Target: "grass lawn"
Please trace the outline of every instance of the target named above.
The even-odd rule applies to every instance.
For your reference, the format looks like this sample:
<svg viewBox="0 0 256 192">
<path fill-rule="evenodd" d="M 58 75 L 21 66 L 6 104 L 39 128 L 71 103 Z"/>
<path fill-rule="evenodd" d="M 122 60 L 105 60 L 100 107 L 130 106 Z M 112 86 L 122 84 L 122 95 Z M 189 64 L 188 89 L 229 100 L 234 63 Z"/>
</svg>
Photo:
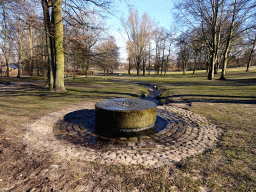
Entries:
<svg viewBox="0 0 256 192">
<path fill-rule="evenodd" d="M 106 165 L 101 165 L 95 162 L 90 163 L 75 161 L 68 164 L 66 175 L 73 175 L 66 182 L 75 181 L 70 184 L 70 191 L 78 189 L 80 179 L 85 179 L 89 176 L 77 167 L 81 166 L 86 168 L 97 182 L 97 186 L 105 190 L 116 184 L 119 190 L 132 191 L 135 187 L 140 191 L 236 191 L 256 191 L 256 69 L 254 65 L 248 74 L 244 68 L 227 69 L 227 81 L 219 81 L 220 74 L 215 75 L 216 80 L 208 81 L 205 71 L 197 71 L 195 75 L 190 72 L 183 76 L 179 71 L 160 76 L 140 76 L 123 74 L 119 78 L 117 75 L 95 76 L 86 78 L 66 79 L 65 84 L 67 91 L 59 93 L 50 92 L 43 86 L 44 82 L 36 81 L 40 78 L 22 78 L 22 82 L 34 82 L 29 86 L 21 86 L 3 89 L 1 85 L 7 82 L 12 86 L 20 80 L 16 78 L 9 78 L 0 77 L 0 143 L 0 150 L 7 137 L 11 140 L 13 136 L 25 134 L 18 128 L 47 113 L 65 108 L 69 105 L 94 100 L 101 100 L 119 97 L 136 98 L 148 89 L 133 82 L 142 82 L 162 85 L 166 89 L 162 96 L 164 102 L 179 103 L 186 103 L 189 110 L 206 117 L 223 131 L 215 148 L 190 158 L 184 159 L 175 165 L 170 165 L 159 168 L 147 168 L 142 166 Z M 0 170 L 0 190 L 2 185 L 1 179 L 7 177 Z M 4 159 L 0 157 L 0 165 L 4 163 Z M 33 182 L 37 184 L 37 176 Z"/>
</svg>

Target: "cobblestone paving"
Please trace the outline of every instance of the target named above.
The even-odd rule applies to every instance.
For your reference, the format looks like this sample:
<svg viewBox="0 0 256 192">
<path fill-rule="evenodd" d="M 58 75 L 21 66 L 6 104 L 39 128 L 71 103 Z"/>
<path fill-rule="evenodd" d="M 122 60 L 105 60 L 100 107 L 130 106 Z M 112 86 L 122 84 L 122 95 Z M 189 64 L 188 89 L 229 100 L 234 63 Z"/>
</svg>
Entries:
<svg viewBox="0 0 256 192">
<path fill-rule="evenodd" d="M 129 137 L 113 138 L 109 139 L 95 134 L 77 121 L 73 122 L 66 118 L 67 114 L 77 111 L 86 109 L 90 111 L 90 116 L 94 115 L 95 102 L 89 102 L 79 105 L 74 105 L 64 110 L 52 113 L 41 118 L 30 124 L 26 128 L 27 132 L 24 141 L 28 144 L 27 153 L 31 152 L 34 147 L 40 150 L 46 150 L 58 156 L 69 159 L 74 158 L 79 158 L 88 161 L 96 161 L 103 164 L 119 163 L 126 164 L 142 164 L 146 166 L 158 167 L 167 164 L 171 164 L 179 161 L 184 158 L 195 155 L 213 147 L 218 137 L 219 132 L 216 126 L 211 124 L 203 117 L 186 110 L 168 105 L 162 106 L 158 106 L 157 116 L 163 118 L 167 123 L 163 129 L 151 135 L 146 135 Z M 84 119 L 78 115 L 73 119 Z"/>
</svg>

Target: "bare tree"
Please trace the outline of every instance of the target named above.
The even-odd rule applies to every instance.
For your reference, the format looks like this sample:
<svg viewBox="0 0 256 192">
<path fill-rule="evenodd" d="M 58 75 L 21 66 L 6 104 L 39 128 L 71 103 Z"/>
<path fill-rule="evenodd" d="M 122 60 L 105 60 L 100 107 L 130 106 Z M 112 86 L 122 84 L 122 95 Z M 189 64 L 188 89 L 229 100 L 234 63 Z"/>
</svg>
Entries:
<svg viewBox="0 0 256 192">
<path fill-rule="evenodd" d="M 10 73 L 10 61 L 11 47 L 12 49 L 11 42 L 12 44 L 11 35 L 11 23 L 7 22 L 10 20 L 10 14 L 9 16 L 10 10 L 10 8 L 11 2 L 9 1 L 5 2 L 0 2 L 0 4 L 2 11 L 1 15 L 2 17 L 2 28 L 1 35 L 3 35 L 3 45 L 1 45 L 2 53 L 3 51 L 5 59 L 6 65 L 6 69 L 7 77 L 9 77 Z"/>
<path fill-rule="evenodd" d="M 249 40 L 248 38 L 249 42 L 250 46 L 251 44 L 251 48 L 249 50 L 249 57 L 248 59 L 246 72 L 249 72 L 249 69 L 251 65 L 253 56 L 255 50 L 256 40 L 256 31 L 254 30 L 255 31 L 251 31 L 250 33 Z"/>
<path fill-rule="evenodd" d="M 135 64 L 137 71 L 137 75 L 141 74 L 140 73 L 141 63 L 143 62 L 143 58 L 145 54 L 148 43 L 149 44 L 153 28 L 151 19 L 147 13 L 144 13 L 140 19 L 139 16 L 138 11 L 134 9 L 130 9 L 128 18 L 125 22 L 125 20 L 123 17 L 121 21 L 123 28 L 128 38 L 130 55 L 135 60 Z"/>
<path fill-rule="evenodd" d="M 186 33 L 183 33 L 183 34 L 179 36 L 177 43 L 178 47 L 179 45 L 178 60 L 182 63 L 183 67 L 183 74 L 186 74 L 187 66 L 188 68 L 188 63 L 190 59 L 190 53 L 191 49 L 189 45 L 188 36 L 187 38 Z"/>
<path fill-rule="evenodd" d="M 230 9 L 230 14 L 231 18 L 226 39 L 226 45 L 224 50 L 223 61 L 222 73 L 220 79 L 225 80 L 225 76 L 227 65 L 228 58 L 228 54 L 231 50 L 232 45 L 238 38 L 239 40 L 239 35 L 246 29 L 241 27 L 241 26 L 245 21 L 250 19 L 253 15 L 254 14 L 253 9 L 255 6 L 255 2 L 248 0 L 234 0 L 230 3 L 229 7 L 233 7 L 231 8 Z"/>
<path fill-rule="evenodd" d="M 234 32 L 242 25 L 249 20 L 254 13 L 253 10 L 255 7 L 255 1 L 251 0 L 234 0 L 230 1 L 226 0 L 214 0 L 210 1 L 204 0 L 186 0 L 176 6 L 177 9 L 182 17 L 185 18 L 189 25 L 199 32 L 203 38 L 205 44 L 208 48 L 210 53 L 210 61 L 208 73 L 208 80 L 214 79 L 214 72 L 215 66 L 219 61 L 218 57 L 222 46 L 224 47 L 223 52 L 223 62 L 224 64 L 222 72 L 222 78 L 224 78 L 226 69 L 228 53 L 230 52 L 231 46 L 234 39 Z M 241 28 L 242 32 L 245 29 Z M 220 43 L 225 42 L 222 44 Z"/>
<path fill-rule="evenodd" d="M 186 0 L 177 6 L 177 8 L 180 12 L 189 22 L 196 30 L 196 27 L 201 26 L 201 32 L 205 42 L 210 50 L 210 54 L 211 58 L 208 73 L 208 80 L 214 79 L 214 69 L 217 59 L 219 50 L 221 33 L 222 32 L 224 17 L 224 12 L 225 0 L 215 0 L 211 1 L 203 0 L 189 0 L 191 1 Z M 188 19 L 189 15 L 192 19 Z"/>
<path fill-rule="evenodd" d="M 75 51 L 76 58 L 76 62 L 78 59 L 80 63 L 80 68 L 83 72 L 84 68 L 86 70 L 86 74 L 88 74 L 89 68 L 95 56 L 95 50 L 94 50 L 98 42 L 100 42 L 103 38 L 104 34 L 103 34 L 106 30 L 105 25 L 102 19 L 93 13 L 93 11 L 88 8 L 87 10 L 88 10 L 86 15 L 81 12 L 78 11 L 80 23 L 78 23 L 72 18 L 68 18 L 70 19 L 68 21 L 70 26 L 66 26 L 65 36 L 66 42 L 65 44 L 68 49 L 73 49 L 72 53 L 73 52 Z"/>
<path fill-rule="evenodd" d="M 164 36 L 164 29 L 162 28 L 156 27 L 154 31 L 153 30 L 153 35 L 152 39 L 154 40 L 155 44 L 155 74 L 159 75 L 159 73 L 161 66 L 161 50 L 163 50 L 161 42 Z"/>
<path fill-rule="evenodd" d="M 128 73 L 129 75 L 132 68 L 132 64 L 134 59 L 133 57 L 132 48 L 132 43 L 129 41 L 127 41 L 126 44 L 126 50 L 128 54 L 128 59 L 127 57 L 128 61 Z"/>
<path fill-rule="evenodd" d="M 174 42 L 174 34 L 171 28 L 169 31 L 166 31 L 166 43 L 165 48 L 167 51 L 167 55 L 164 57 L 166 57 L 165 62 L 165 67 L 164 65 L 165 71 L 165 75 L 168 69 L 168 62 L 169 64 L 172 48 L 172 46 Z"/>
<path fill-rule="evenodd" d="M 104 75 L 105 73 L 105 71 L 109 72 L 109 68 L 110 69 L 116 68 L 119 60 L 119 54 L 118 50 L 119 50 L 114 39 L 110 37 L 97 46 L 97 57 L 99 58 L 98 60 L 98 64 L 104 71 Z"/>
<path fill-rule="evenodd" d="M 19 79 L 22 75 L 22 68 L 23 52 L 23 41 L 24 31 L 23 33 L 24 26 L 22 26 L 22 22 L 19 20 L 17 20 L 16 23 L 17 28 L 18 40 L 18 72 L 17 76 Z"/>
</svg>

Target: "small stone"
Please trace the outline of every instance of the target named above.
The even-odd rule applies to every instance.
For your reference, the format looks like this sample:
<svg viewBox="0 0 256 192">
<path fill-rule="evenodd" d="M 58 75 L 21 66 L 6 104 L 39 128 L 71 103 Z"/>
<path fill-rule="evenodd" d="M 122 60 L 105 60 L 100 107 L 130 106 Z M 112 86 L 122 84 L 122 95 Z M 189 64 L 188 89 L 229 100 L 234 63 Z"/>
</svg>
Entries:
<svg viewBox="0 0 256 192">
<path fill-rule="evenodd" d="M 145 148 L 150 149 L 152 149 L 156 147 L 155 144 L 147 144 L 146 146 L 145 144 Z"/>
<path fill-rule="evenodd" d="M 125 157 L 125 158 L 127 161 L 128 162 L 132 161 L 132 157 L 128 155 L 128 156 Z"/>
<path fill-rule="evenodd" d="M 72 130 L 71 132 L 70 130 L 68 134 L 73 136 L 77 135 L 77 132 L 76 132 Z"/>
<path fill-rule="evenodd" d="M 80 133 L 84 133 L 88 131 L 85 129 L 80 129 L 79 131 Z"/>
<path fill-rule="evenodd" d="M 74 125 L 72 123 L 68 123 L 66 126 L 66 130 L 69 132 L 73 131 L 72 125 Z"/>
<path fill-rule="evenodd" d="M 74 131 L 79 132 L 80 130 L 79 126 L 77 124 L 73 124 L 73 127 Z"/>
<path fill-rule="evenodd" d="M 126 142 L 127 141 L 121 140 L 116 140 L 115 142 L 120 145 L 123 146 L 125 146 Z M 122 145 L 123 144 L 125 145 Z"/>
<path fill-rule="evenodd" d="M 64 130 L 66 126 L 68 123 L 69 122 L 63 121 L 60 125 L 59 129 L 62 130 Z"/>
<path fill-rule="evenodd" d="M 140 136 L 140 139 L 150 139 L 150 137 L 148 136 Z"/>
<path fill-rule="evenodd" d="M 116 158 L 116 153 L 114 152 L 112 152 L 107 156 L 112 159 Z"/>
<path fill-rule="evenodd" d="M 141 96 L 142 97 L 147 97 L 147 93 L 144 92 Z"/>
<path fill-rule="evenodd" d="M 172 135 L 174 133 L 170 132 L 167 132 L 165 135 L 168 137 Z"/>
<path fill-rule="evenodd" d="M 83 125 L 79 125 L 79 128 L 83 130 L 87 130 L 86 129 Z"/>
<path fill-rule="evenodd" d="M 79 135 L 82 137 L 86 137 L 87 135 L 87 134 L 83 132 L 79 132 Z"/>
<path fill-rule="evenodd" d="M 127 146 L 132 147 L 136 146 L 135 145 L 135 142 L 127 142 Z"/>
<path fill-rule="evenodd" d="M 159 136 L 165 133 L 165 130 L 161 130 L 163 131 L 160 131 L 154 135 Z"/>
<path fill-rule="evenodd" d="M 138 138 L 136 137 L 130 137 L 129 136 L 128 141 L 134 141 L 134 142 L 138 140 Z"/>
</svg>

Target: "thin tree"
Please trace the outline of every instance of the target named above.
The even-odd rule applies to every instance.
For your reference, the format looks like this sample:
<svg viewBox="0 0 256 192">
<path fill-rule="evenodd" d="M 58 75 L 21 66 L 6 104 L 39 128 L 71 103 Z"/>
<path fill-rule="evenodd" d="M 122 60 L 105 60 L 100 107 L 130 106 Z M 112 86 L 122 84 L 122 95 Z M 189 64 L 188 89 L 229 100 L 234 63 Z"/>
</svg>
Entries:
<svg viewBox="0 0 256 192">
<path fill-rule="evenodd" d="M 135 65 L 137 70 L 137 75 L 141 75 L 140 74 L 141 63 L 143 62 L 143 57 L 146 51 L 147 46 L 150 41 L 151 33 L 152 35 L 152 28 L 153 28 L 151 19 L 147 13 L 144 13 L 141 18 L 139 18 L 139 14 L 137 10 L 133 9 L 130 9 L 128 18 L 125 22 L 125 20 L 123 17 L 121 20 L 124 31 L 126 34 L 129 42 L 130 52 L 135 61 Z"/>
<path fill-rule="evenodd" d="M 214 68 L 217 61 L 220 44 L 220 40 L 224 19 L 225 21 L 224 14 L 225 0 L 215 0 L 211 1 L 203 0 L 187 0 L 176 6 L 176 9 L 180 11 L 181 15 L 188 21 L 190 26 L 194 27 L 195 29 L 199 26 L 201 26 L 201 32 L 205 42 L 208 47 L 210 51 L 210 63 L 208 73 L 208 79 L 210 80 L 214 79 Z"/>
<path fill-rule="evenodd" d="M 238 38 L 237 37 L 246 29 L 242 28 L 241 27 L 241 26 L 245 21 L 251 19 L 254 13 L 253 11 L 254 5 L 255 3 L 249 0 L 233 0 L 231 4 L 230 3 L 230 7 L 233 7 L 233 9 L 230 15 L 231 15 L 232 18 L 229 25 L 225 49 L 224 48 L 223 62 L 222 73 L 220 78 L 221 80 L 225 80 L 226 79 L 225 76 L 227 66 L 228 58 L 228 54 L 231 50 L 232 45 Z M 239 30 L 240 27 L 240 32 Z"/>
<path fill-rule="evenodd" d="M 249 72 L 249 69 L 251 65 L 254 52 L 255 52 L 256 40 L 256 32 L 254 32 L 254 38 L 250 39 L 251 45 L 252 43 L 252 46 L 249 52 L 249 58 L 248 59 L 246 72 Z"/>
</svg>

